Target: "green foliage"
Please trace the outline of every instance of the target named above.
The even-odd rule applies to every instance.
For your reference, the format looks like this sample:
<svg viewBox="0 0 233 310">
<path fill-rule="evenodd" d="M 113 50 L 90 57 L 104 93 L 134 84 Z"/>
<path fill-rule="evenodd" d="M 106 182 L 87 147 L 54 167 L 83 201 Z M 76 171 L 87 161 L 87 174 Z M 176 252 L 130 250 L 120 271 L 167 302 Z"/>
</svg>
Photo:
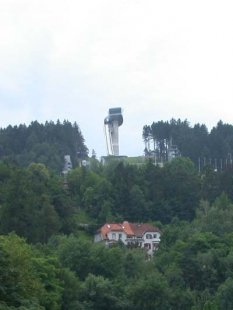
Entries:
<svg viewBox="0 0 233 310">
<path fill-rule="evenodd" d="M 58 249 L 58 256 L 63 266 L 70 269 L 75 272 L 78 277 L 83 280 L 86 277 L 90 270 L 91 256 L 90 257 L 91 246 L 91 242 L 82 238 L 78 238 L 72 235 L 66 237 L 65 236 L 59 240 L 58 239 L 59 244 Z"/>
<path fill-rule="evenodd" d="M 52 204 L 52 200 L 49 191 L 49 178 L 50 178 L 48 170 L 41 164 L 33 164 L 27 169 L 17 168 L 11 170 L 11 177 L 4 185 L 4 199 L 0 213 L 1 222 L 0 223 L 0 228 L 3 233 L 14 231 L 21 236 L 26 237 L 31 242 L 37 242 L 39 241 L 44 242 L 53 234 L 59 231 L 60 226 L 61 226 L 58 214 Z"/>
<path fill-rule="evenodd" d="M 218 309 L 223 310 L 229 310 L 233 308 L 233 282 L 232 278 L 227 278 L 227 280 L 219 286 L 218 292 L 217 293 L 217 297 Z"/>
<path fill-rule="evenodd" d="M 146 275 L 139 280 L 133 283 L 128 289 L 128 295 L 129 299 L 132 303 L 132 309 L 148 310 L 152 310 L 157 308 L 162 310 L 163 309 L 169 309 L 170 305 L 170 301 L 169 298 L 170 294 L 168 285 L 165 278 L 160 274 L 155 272 L 150 275 Z"/>
<path fill-rule="evenodd" d="M 55 133 L 60 140 L 63 131 L 53 131 L 54 124 L 41 125 L 34 122 L 29 140 L 11 146 L 5 134 L 0 136 L 7 150 L 0 149 L 3 158 L 8 151 L 10 155 L 7 161 L 0 162 L 0 232 L 5 235 L 0 235 L 0 309 L 45 310 L 132 309 L 185 309 L 199 310 L 232 309 L 233 249 L 233 209 L 232 170 L 216 172 L 209 166 L 199 175 L 193 162 L 189 158 L 180 157 L 161 167 L 155 166 L 150 160 L 140 166 L 135 166 L 123 161 L 113 161 L 104 167 L 93 157 L 90 167 L 77 167 L 67 174 L 67 188 L 64 189 L 62 178 L 44 164 L 47 159 L 45 153 L 51 155 L 51 148 L 55 140 Z M 99 226 L 108 221 L 113 222 L 119 220 L 159 223 L 162 234 L 162 240 L 154 258 L 149 261 L 145 259 L 144 252 L 138 248 L 130 249 L 118 244 L 107 249 L 103 244 L 93 244 L 93 234 Z M 191 152 L 188 147 L 198 148 L 197 136 L 202 139 L 203 146 L 209 137 L 205 127 L 198 125 L 192 129 L 187 122 L 174 121 L 170 123 L 153 124 L 153 133 L 145 128 L 145 142 L 148 146 L 152 133 L 155 141 L 160 140 L 160 153 L 166 157 L 168 138 L 172 135 L 187 156 Z M 27 165 L 25 154 L 19 154 L 26 167 L 20 167 L 9 159 L 18 161 L 19 157 L 11 155 L 20 151 L 22 147 L 30 149 L 30 156 L 39 159 Z M 211 133 L 213 140 L 226 133 L 230 144 L 231 127 L 227 128 L 222 124 L 218 124 L 216 130 Z M 58 123 L 55 127 L 66 129 L 62 139 L 72 135 L 72 125 Z M 27 137 L 27 126 L 20 126 L 20 135 Z M 45 126 L 49 140 L 40 138 Z M 9 132 L 18 135 L 18 128 L 10 127 Z M 69 153 L 70 147 L 64 147 L 61 152 Z M 224 144 L 220 145 L 228 151 L 231 150 Z M 68 143 L 77 138 L 75 133 Z M 59 158 L 53 159 L 56 166 Z"/>
<path fill-rule="evenodd" d="M 172 218 L 176 216 L 180 218 L 180 219 L 189 220 L 193 219 L 195 212 L 195 210 L 198 205 L 200 197 L 200 183 L 197 172 L 191 160 L 184 158 L 176 158 L 170 163 L 165 166 L 164 171 L 165 176 L 164 181 L 164 197 L 167 202 L 167 208 L 168 213 L 165 215 L 171 217 L 163 221 L 169 222 Z M 170 211 L 168 208 L 171 208 Z"/>
<path fill-rule="evenodd" d="M 59 277 L 62 282 L 64 287 L 63 290 L 61 306 L 61 309 L 66 310 L 73 310 L 82 309 L 84 310 L 80 301 L 81 291 L 81 284 L 80 280 L 76 277 L 74 273 L 67 268 L 64 268 L 60 270 L 60 272 Z"/>
<path fill-rule="evenodd" d="M 222 211 L 227 216 L 232 208 L 232 203 L 226 195 L 222 194 L 211 206 L 203 202 L 197 213 L 197 217 L 191 223 L 174 218 L 171 223 L 163 227 L 162 241 L 160 247 L 152 261 L 146 261 L 143 252 L 139 249 L 127 249 L 119 244 L 112 248 L 108 248 L 101 244 L 94 244 L 87 238 L 81 235 L 53 236 L 47 245 L 38 245 L 36 251 L 22 239 L 14 235 L 0 237 L 0 309 L 65 309 L 73 310 L 100 309 L 178 309 L 182 310 L 191 309 L 232 309 L 233 249 L 233 232 L 226 225 L 218 234 L 218 230 L 212 232 L 211 220 L 206 218 L 214 219 L 210 209 L 214 209 L 214 216 L 221 219 Z"/>
<path fill-rule="evenodd" d="M 187 120 L 182 121 L 180 120 L 171 119 L 170 121 L 162 121 L 154 122 L 150 125 L 144 125 L 142 134 L 145 145 L 146 154 L 151 156 L 154 154 L 159 162 L 163 162 L 168 160 L 168 147 L 171 143 L 177 147 L 183 157 L 189 157 L 195 164 L 198 168 L 198 162 L 201 157 L 205 161 L 205 166 L 207 161 L 213 168 L 217 160 L 222 160 L 222 166 L 224 161 L 224 166 L 228 169 L 232 169 L 231 155 L 233 152 L 233 126 L 229 124 L 225 124 L 220 120 L 215 127 L 213 127 L 209 134 L 207 128 L 204 124 L 197 123 L 192 128 Z M 151 150 L 151 141 L 153 145 L 153 149 Z"/>
<path fill-rule="evenodd" d="M 223 236 L 224 234 L 233 232 L 232 224 L 233 218 L 233 205 L 225 194 L 221 194 L 215 201 L 212 205 L 205 201 L 201 201 L 200 206 L 197 210 L 197 216 L 195 222 L 201 231 L 210 231 L 219 236 Z"/>
<path fill-rule="evenodd" d="M 72 124 L 67 121 L 54 123 L 53 121 L 44 123 L 46 124 L 41 124 L 34 120 L 28 127 L 25 125 L 13 126 L 15 127 L 9 126 L 4 129 L 0 129 L 0 159 L 15 161 L 17 163 L 21 166 L 28 166 L 31 162 L 42 163 L 48 167 L 58 172 L 62 171 L 64 163 L 64 155 L 69 154 L 74 165 L 77 165 L 77 153 L 82 154 L 83 157 L 87 156 L 87 148 L 84 143 L 84 139 L 77 123 Z"/>
<path fill-rule="evenodd" d="M 29 245 L 22 239 L 21 239 L 14 234 L 7 236 L 0 236 L 0 304 L 15 307 L 23 306 L 29 302 L 38 306 L 39 309 L 40 302 L 45 291 L 42 283 L 35 270 L 32 259 L 33 253 Z"/>
<path fill-rule="evenodd" d="M 60 267 L 56 258 L 52 257 L 42 257 L 41 256 L 33 258 L 33 263 L 35 270 L 41 281 L 43 283 L 44 291 L 41 303 L 46 309 L 56 310 L 60 309 L 61 299 L 62 301 L 62 295 L 63 289 L 61 280 L 59 278 L 59 271 Z"/>
<path fill-rule="evenodd" d="M 101 276 L 96 276 L 91 274 L 88 275 L 83 284 L 82 296 L 83 304 L 85 305 L 85 309 L 92 310 L 106 310 L 110 309 L 115 310 L 125 309 L 126 301 L 123 300 L 122 296 L 118 295 L 114 286 L 109 280 Z"/>
</svg>

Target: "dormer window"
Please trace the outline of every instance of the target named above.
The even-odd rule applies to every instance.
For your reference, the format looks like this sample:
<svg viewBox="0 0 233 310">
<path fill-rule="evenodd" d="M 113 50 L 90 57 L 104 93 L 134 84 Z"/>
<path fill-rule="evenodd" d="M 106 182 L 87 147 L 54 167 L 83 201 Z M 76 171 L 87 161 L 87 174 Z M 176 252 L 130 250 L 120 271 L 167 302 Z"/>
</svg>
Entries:
<svg viewBox="0 0 233 310">
<path fill-rule="evenodd" d="M 146 239 L 152 239 L 152 234 L 146 234 Z"/>
</svg>

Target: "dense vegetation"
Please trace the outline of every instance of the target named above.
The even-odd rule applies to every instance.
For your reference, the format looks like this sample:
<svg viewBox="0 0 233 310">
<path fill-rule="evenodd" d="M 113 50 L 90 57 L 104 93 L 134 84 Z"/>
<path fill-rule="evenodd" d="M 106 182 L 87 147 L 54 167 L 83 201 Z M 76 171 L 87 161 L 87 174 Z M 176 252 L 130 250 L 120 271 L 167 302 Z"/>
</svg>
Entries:
<svg viewBox="0 0 233 310">
<path fill-rule="evenodd" d="M 55 124 L 53 121 L 44 123 L 46 124 L 41 124 L 36 121 L 32 122 L 29 126 L 22 124 L 18 126 L 9 126 L 6 128 L 0 130 L 0 160 L 4 160 L 6 159 L 25 167 L 34 162 L 45 164 L 48 167 L 58 172 L 62 171 L 64 164 L 64 156 L 68 154 L 70 155 L 73 163 L 77 165 L 77 157 L 87 156 L 87 149 L 84 143 L 84 139 L 77 123 L 71 124 L 68 120 L 62 123 L 58 120 Z"/>
<path fill-rule="evenodd" d="M 221 121 L 218 122 L 216 126 L 212 128 L 210 133 L 204 124 L 196 124 L 192 127 L 187 120 L 184 121 L 172 119 L 170 121 L 163 122 L 165 121 L 154 122 L 150 125 L 145 125 L 143 128 L 143 139 L 145 143 L 145 150 L 146 154 L 157 151 L 160 159 L 166 161 L 168 148 L 171 144 L 176 146 L 178 151 L 182 156 L 190 158 L 196 166 L 200 166 L 202 168 L 207 165 L 210 165 L 216 169 L 223 170 L 232 167 L 233 145 L 233 125 L 225 124 Z"/>
<path fill-rule="evenodd" d="M 190 158 L 179 157 L 161 167 L 154 165 L 150 160 L 139 166 L 114 161 L 103 167 L 95 158 L 90 159 L 90 165 L 86 167 L 76 167 L 67 175 L 66 182 L 55 167 L 39 160 L 19 166 L 16 154 L 12 151 L 0 163 L 0 310 L 35 310 L 39 309 L 58 310 L 93 310 L 116 309 L 120 310 L 189 309 L 195 310 L 204 309 L 233 309 L 233 225 L 233 172 L 231 168 L 216 170 L 210 165 L 204 166 L 200 174 Z M 98 227 L 107 221 L 121 221 L 123 220 L 149 222 L 159 226 L 162 231 L 162 239 L 159 249 L 153 259 L 149 261 L 145 260 L 145 255 L 142 249 L 128 249 L 119 244 L 109 249 L 100 244 L 93 244 L 93 234 Z"/>
</svg>

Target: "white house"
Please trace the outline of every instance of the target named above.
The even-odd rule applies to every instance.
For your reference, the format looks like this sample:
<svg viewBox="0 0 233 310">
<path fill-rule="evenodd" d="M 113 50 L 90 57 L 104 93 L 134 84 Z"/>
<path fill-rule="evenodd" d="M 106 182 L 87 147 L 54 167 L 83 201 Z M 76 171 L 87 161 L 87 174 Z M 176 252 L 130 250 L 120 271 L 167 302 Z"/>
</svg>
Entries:
<svg viewBox="0 0 233 310">
<path fill-rule="evenodd" d="M 100 228 L 95 235 L 94 240 L 96 242 L 105 242 L 106 246 L 120 241 L 124 244 L 129 247 L 139 247 L 144 248 L 148 255 L 152 256 L 158 247 L 160 240 L 161 233 L 159 229 L 150 224 L 136 223 L 129 223 L 127 220 L 122 223 L 107 223 Z"/>
</svg>

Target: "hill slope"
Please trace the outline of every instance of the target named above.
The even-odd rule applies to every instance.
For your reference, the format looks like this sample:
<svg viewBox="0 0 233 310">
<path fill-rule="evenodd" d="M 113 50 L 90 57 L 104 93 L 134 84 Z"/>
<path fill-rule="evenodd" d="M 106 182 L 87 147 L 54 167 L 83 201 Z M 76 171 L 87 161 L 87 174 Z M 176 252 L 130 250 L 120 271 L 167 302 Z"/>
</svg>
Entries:
<svg viewBox="0 0 233 310">
<path fill-rule="evenodd" d="M 21 166 L 28 166 L 31 162 L 42 163 L 54 170 L 61 171 L 64 164 L 64 155 L 69 154 L 74 165 L 77 163 L 77 154 L 81 154 L 83 157 L 87 156 L 88 150 L 84 143 L 84 139 L 77 123 L 71 124 L 68 120 L 61 123 L 58 119 L 57 124 L 51 121 L 44 124 L 39 123 L 36 121 L 32 122 L 29 126 L 23 124 L 13 127 L 10 125 L 6 128 L 0 130 L 0 160 L 9 160 L 15 162 Z"/>
</svg>

